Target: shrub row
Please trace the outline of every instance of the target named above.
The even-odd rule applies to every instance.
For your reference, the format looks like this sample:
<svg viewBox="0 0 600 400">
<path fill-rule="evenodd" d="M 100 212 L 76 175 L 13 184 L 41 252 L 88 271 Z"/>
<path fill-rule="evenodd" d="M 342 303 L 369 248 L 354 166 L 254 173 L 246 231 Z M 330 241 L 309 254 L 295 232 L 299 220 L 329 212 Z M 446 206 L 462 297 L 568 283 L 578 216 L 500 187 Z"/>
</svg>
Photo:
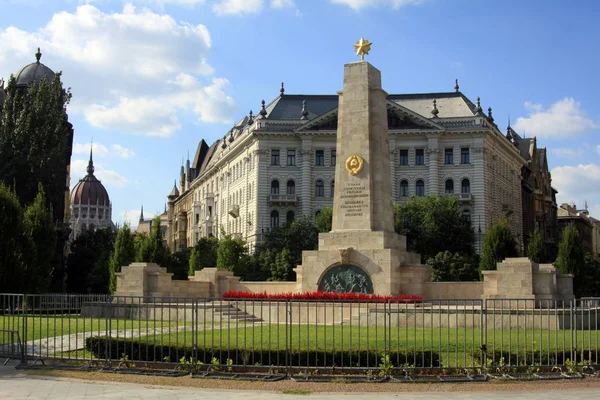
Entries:
<svg viewBox="0 0 600 400">
<path fill-rule="evenodd" d="M 564 353 L 560 349 L 558 352 L 548 351 L 531 350 L 514 352 L 502 351 L 498 350 L 485 352 L 489 364 L 490 361 L 493 366 L 499 366 L 506 365 L 515 366 L 517 365 L 522 366 L 565 365 L 568 359 L 570 362 L 598 364 L 599 355 L 595 349 L 591 350 L 588 349 L 575 351 L 572 354 L 570 350 L 566 349 Z M 482 354 L 481 350 L 476 350 L 474 357 L 480 361 Z"/>
<path fill-rule="evenodd" d="M 301 349 L 295 349 L 288 351 L 284 349 L 254 349 L 226 348 L 198 348 L 194 351 L 190 346 L 164 345 L 156 343 L 145 343 L 143 339 L 138 340 L 118 339 L 108 339 L 104 337 L 91 337 L 86 339 L 86 349 L 99 359 L 110 359 L 114 360 L 125 359 L 132 361 L 179 362 L 183 358 L 188 359 L 192 358 L 203 364 L 212 364 L 215 358 L 222 364 L 227 364 L 229 359 L 232 365 L 239 365 L 252 366 L 256 364 L 299 367 L 349 367 L 372 368 L 379 367 L 385 355 L 384 351 L 368 350 L 353 351 L 347 350 L 334 350 L 320 351 Z M 432 367 L 440 365 L 439 353 L 429 351 L 413 353 L 407 352 L 391 351 L 389 355 L 389 360 L 394 366 L 398 366 L 416 363 L 415 367 Z"/>
<path fill-rule="evenodd" d="M 422 301 L 422 296 L 416 295 L 411 295 L 403 294 L 395 296 L 360 293 L 323 292 L 287 293 L 274 293 L 260 292 L 234 291 L 230 290 L 221 296 L 225 299 L 256 299 L 279 300 L 310 300 L 333 301 L 361 301 L 403 303 L 413 303 Z"/>
</svg>

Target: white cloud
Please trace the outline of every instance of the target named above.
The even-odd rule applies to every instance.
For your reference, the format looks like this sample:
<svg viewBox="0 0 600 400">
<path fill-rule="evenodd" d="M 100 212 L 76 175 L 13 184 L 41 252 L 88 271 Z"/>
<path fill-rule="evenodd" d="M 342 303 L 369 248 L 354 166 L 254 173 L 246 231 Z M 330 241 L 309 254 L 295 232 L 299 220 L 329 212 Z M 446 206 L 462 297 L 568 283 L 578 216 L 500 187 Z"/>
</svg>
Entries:
<svg viewBox="0 0 600 400">
<path fill-rule="evenodd" d="M 421 4 L 426 0 L 329 0 L 335 4 L 340 4 L 348 6 L 355 10 L 359 10 L 363 8 L 379 6 L 383 6 L 390 7 L 395 10 L 397 10 L 404 6 L 413 5 L 417 5 Z"/>
<path fill-rule="evenodd" d="M 586 165 L 580 164 L 576 166 L 561 166 L 551 169 L 552 181 L 553 186 L 558 190 L 557 200 L 558 204 L 574 202 L 578 208 L 583 208 L 585 200 L 587 203 L 593 217 L 600 218 L 600 165 L 591 163 Z"/>
<path fill-rule="evenodd" d="M 198 80 L 188 75 L 179 75 L 173 84 L 179 86 L 179 90 L 159 96 L 131 98 L 122 97 L 117 105 L 110 107 L 99 105 L 92 106 L 85 110 L 85 118 L 93 127 L 120 130 L 149 136 L 170 137 L 181 127 L 176 113 L 181 110 L 192 110 L 202 122 L 211 122 L 230 123 L 235 101 L 222 90 L 229 82 L 223 78 L 213 78 L 211 86 L 202 86 Z"/>
<path fill-rule="evenodd" d="M 271 0 L 271 8 L 279 9 L 282 8 L 291 7 L 295 7 L 295 4 L 293 0 Z"/>
<path fill-rule="evenodd" d="M 514 125 L 515 130 L 528 136 L 553 137 L 571 137 L 598 128 L 598 126 L 590 119 L 586 115 L 580 108 L 580 103 L 571 98 L 565 98 L 550 106 L 548 109 L 544 110 L 542 105 L 529 102 L 525 102 L 525 107 L 530 113 L 530 117 L 519 117 Z"/>
<path fill-rule="evenodd" d="M 122 158 L 130 158 L 135 156 L 135 152 L 122 146 L 118 144 L 114 144 L 110 146 L 110 150 L 104 145 L 100 143 L 92 143 L 93 151 L 93 155 L 94 159 L 106 157 L 110 156 Z M 89 154 L 90 148 L 90 144 L 80 143 L 75 143 L 73 147 L 73 154 Z"/>
<path fill-rule="evenodd" d="M 213 11 L 218 15 L 241 15 L 253 13 L 258 13 L 262 11 L 263 5 L 263 0 L 220 0 L 213 5 Z"/>
<path fill-rule="evenodd" d="M 122 188 L 128 183 L 127 179 L 115 171 L 111 170 L 105 169 L 102 164 L 94 163 L 94 168 L 95 170 L 94 174 L 103 184 L 116 186 Z M 70 174 L 72 187 L 77 183 L 79 179 L 83 178 L 87 173 L 88 160 L 73 160 L 71 163 L 71 167 Z"/>
<path fill-rule="evenodd" d="M 35 31 L 26 31 L 10 26 L 0 30 L 0 76 L 6 76 L 34 60 L 35 48 L 42 47 L 42 62 L 56 70 L 63 70 L 63 82 L 72 88 L 73 98 L 68 111 L 74 114 L 82 112 L 94 126 L 111 128 L 134 133 L 170 136 L 180 127 L 177 116 L 178 111 L 188 108 L 204 122 L 222 122 L 229 119 L 233 108 L 233 100 L 223 92 L 225 86 L 214 83 L 225 79 L 212 76 L 215 70 L 207 63 L 206 58 L 212 45 L 209 30 L 203 25 L 194 25 L 177 21 L 168 15 L 156 13 L 146 8 L 138 8 L 126 3 L 121 12 L 104 12 L 91 5 L 81 5 L 73 12 L 62 11 L 55 13 L 45 26 Z M 179 96 L 174 94 L 175 88 L 171 83 L 180 77 L 185 77 L 194 86 Z M 214 110 L 216 117 L 210 117 L 202 113 L 196 103 L 205 105 L 204 109 Z M 182 103 L 182 98 L 189 98 L 196 94 L 202 95 L 200 100 Z M 138 106 L 142 107 L 139 118 L 128 114 Z M 150 130 L 148 120 L 158 125 Z M 106 117 L 107 121 L 98 121 L 98 115 Z"/>
<path fill-rule="evenodd" d="M 584 154 L 584 149 L 582 148 L 573 149 L 571 148 L 549 148 L 550 152 L 554 155 L 558 157 L 565 158 L 569 158 L 582 157 Z"/>
<path fill-rule="evenodd" d="M 105 157 L 109 155 L 109 151 L 106 146 L 99 143 L 92 143 L 93 153 L 93 157 Z M 80 143 L 75 143 L 73 146 L 73 154 L 89 154 L 90 150 L 90 144 Z"/>
</svg>

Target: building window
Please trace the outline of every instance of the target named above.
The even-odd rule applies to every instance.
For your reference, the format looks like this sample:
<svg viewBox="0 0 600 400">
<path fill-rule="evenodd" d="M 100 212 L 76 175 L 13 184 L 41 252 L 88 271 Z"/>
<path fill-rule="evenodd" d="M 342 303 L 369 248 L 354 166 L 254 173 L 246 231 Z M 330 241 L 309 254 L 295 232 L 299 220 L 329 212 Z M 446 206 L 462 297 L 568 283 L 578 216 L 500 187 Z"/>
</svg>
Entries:
<svg viewBox="0 0 600 400">
<path fill-rule="evenodd" d="M 416 149 L 415 152 L 415 164 L 418 165 L 424 165 L 424 149 Z"/>
<path fill-rule="evenodd" d="M 316 166 L 324 166 L 324 150 L 316 150 L 315 163 Z"/>
<path fill-rule="evenodd" d="M 336 150 L 331 150 L 331 164 L 329 165 L 334 166 L 336 165 Z"/>
<path fill-rule="evenodd" d="M 454 192 L 454 183 L 452 179 L 448 179 L 445 183 L 445 193 L 448 194 L 453 194 Z"/>
<path fill-rule="evenodd" d="M 465 194 L 469 194 L 470 192 L 470 183 L 469 179 L 466 179 L 466 178 L 462 180 L 461 187 L 461 193 Z"/>
<path fill-rule="evenodd" d="M 400 196 L 403 197 L 407 197 L 408 195 L 408 181 L 404 180 L 403 179 L 400 183 Z"/>
<path fill-rule="evenodd" d="M 399 164 L 402 165 L 408 165 L 408 150 L 406 149 L 401 149 L 400 151 L 400 155 Z"/>
<path fill-rule="evenodd" d="M 291 210 L 287 212 L 286 216 L 286 220 L 287 224 L 291 224 L 294 220 L 295 219 L 295 215 L 294 211 L 291 211 Z"/>
<path fill-rule="evenodd" d="M 275 149 L 271 150 L 271 165 L 280 165 L 280 150 L 278 149 Z"/>
<path fill-rule="evenodd" d="M 277 180 L 273 180 L 271 183 L 271 195 L 278 195 L 279 193 L 279 181 Z"/>
<path fill-rule="evenodd" d="M 419 196 L 423 196 L 425 195 L 425 191 L 424 184 L 423 180 L 417 180 L 416 183 L 416 195 Z"/>
<path fill-rule="evenodd" d="M 271 228 L 274 228 L 279 226 L 279 212 L 275 210 L 274 209 L 271 213 L 271 225 L 270 223 Z"/>
<path fill-rule="evenodd" d="M 287 153 L 287 165 L 290 166 L 295 166 L 296 164 L 296 154 L 295 150 L 288 150 Z"/>
<path fill-rule="evenodd" d="M 317 180 L 315 186 L 315 196 L 318 197 L 324 197 L 324 184 L 322 180 Z"/>
<path fill-rule="evenodd" d="M 471 221 L 471 214 L 469 210 L 465 209 L 464 211 L 463 209 L 463 216 L 470 221 Z"/>
<path fill-rule="evenodd" d="M 296 194 L 295 189 L 295 183 L 293 180 L 289 180 L 287 183 L 286 194 L 289 195 L 294 195 Z"/>
<path fill-rule="evenodd" d="M 334 195 L 335 185 L 335 180 L 333 180 L 332 179 L 331 184 L 330 191 L 331 189 L 330 196 L 331 197 L 335 196 Z"/>
<path fill-rule="evenodd" d="M 446 148 L 445 151 L 445 164 L 449 164 L 449 165 L 453 164 L 453 149 L 451 148 Z"/>
<path fill-rule="evenodd" d="M 461 148 L 461 164 L 469 164 L 470 162 L 470 152 L 468 147 L 466 148 Z"/>
</svg>

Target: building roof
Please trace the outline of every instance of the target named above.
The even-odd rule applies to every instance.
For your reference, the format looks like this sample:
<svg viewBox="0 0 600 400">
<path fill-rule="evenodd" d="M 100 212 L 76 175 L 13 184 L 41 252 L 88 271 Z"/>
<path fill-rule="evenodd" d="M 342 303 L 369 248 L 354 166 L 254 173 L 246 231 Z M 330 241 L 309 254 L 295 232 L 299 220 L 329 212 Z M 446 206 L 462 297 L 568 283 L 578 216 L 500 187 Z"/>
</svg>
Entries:
<svg viewBox="0 0 600 400">
<path fill-rule="evenodd" d="M 34 81 L 38 83 L 45 77 L 49 83 L 54 79 L 55 73 L 51 69 L 40 62 L 41 57 L 42 55 L 38 47 L 38 51 L 35 56 L 37 61 L 28 65 L 27 65 L 17 72 L 15 78 L 17 87 L 26 87 Z"/>
<path fill-rule="evenodd" d="M 87 169 L 87 175 L 76 184 L 71 193 L 71 205 L 86 205 L 88 204 L 93 205 L 110 206 L 110 201 L 109 196 L 105 188 L 99 180 L 94 175 L 94 169 L 92 155 L 92 150 L 90 150 L 90 158 Z"/>
</svg>

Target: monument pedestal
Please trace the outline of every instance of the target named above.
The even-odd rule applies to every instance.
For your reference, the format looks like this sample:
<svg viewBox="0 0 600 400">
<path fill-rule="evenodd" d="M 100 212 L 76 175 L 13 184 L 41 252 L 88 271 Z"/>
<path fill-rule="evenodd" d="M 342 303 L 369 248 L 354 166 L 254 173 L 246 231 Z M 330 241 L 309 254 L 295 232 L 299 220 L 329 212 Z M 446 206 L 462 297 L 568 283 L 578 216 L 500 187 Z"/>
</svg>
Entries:
<svg viewBox="0 0 600 400">
<path fill-rule="evenodd" d="M 411 294 L 424 295 L 423 283 L 430 281 L 431 268 L 420 264 L 420 255 L 406 251 L 406 238 L 393 232 L 357 231 L 324 233 L 319 235 L 319 250 L 304 251 L 302 255 L 302 264 L 296 268 L 297 282 L 301 292 L 325 291 L 348 292 L 352 291 L 388 295 Z"/>
</svg>

